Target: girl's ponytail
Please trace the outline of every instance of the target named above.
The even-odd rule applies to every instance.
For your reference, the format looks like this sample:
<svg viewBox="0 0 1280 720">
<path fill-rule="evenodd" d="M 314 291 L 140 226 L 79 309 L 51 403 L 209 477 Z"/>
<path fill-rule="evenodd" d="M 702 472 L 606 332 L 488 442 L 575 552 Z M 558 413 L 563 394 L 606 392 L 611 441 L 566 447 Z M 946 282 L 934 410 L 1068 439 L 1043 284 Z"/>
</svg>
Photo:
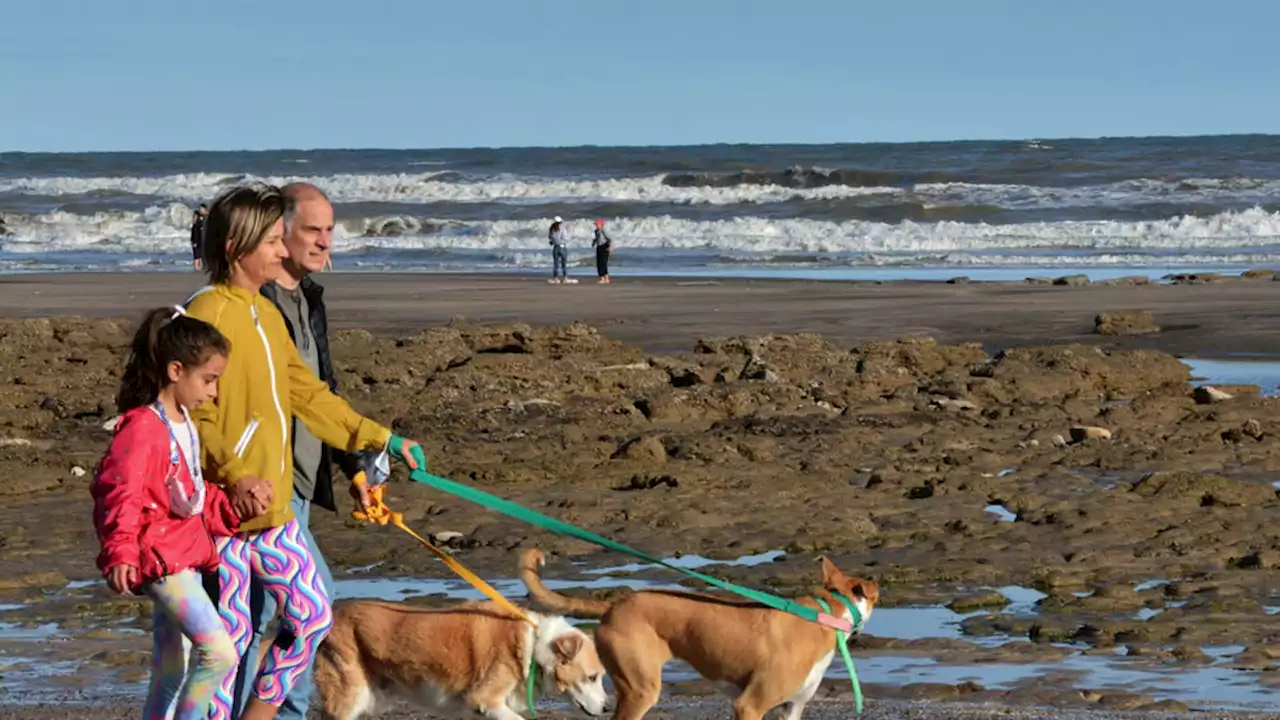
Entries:
<svg viewBox="0 0 1280 720">
<path fill-rule="evenodd" d="M 117 412 L 122 413 L 154 402 L 160 392 L 169 382 L 168 367 L 174 360 L 189 368 L 198 367 L 215 354 L 229 355 L 229 342 L 216 328 L 200 320 L 186 316 L 184 312 L 173 307 L 162 307 L 148 312 L 139 326 L 131 342 L 129 357 L 124 370 L 116 398 Z"/>
</svg>

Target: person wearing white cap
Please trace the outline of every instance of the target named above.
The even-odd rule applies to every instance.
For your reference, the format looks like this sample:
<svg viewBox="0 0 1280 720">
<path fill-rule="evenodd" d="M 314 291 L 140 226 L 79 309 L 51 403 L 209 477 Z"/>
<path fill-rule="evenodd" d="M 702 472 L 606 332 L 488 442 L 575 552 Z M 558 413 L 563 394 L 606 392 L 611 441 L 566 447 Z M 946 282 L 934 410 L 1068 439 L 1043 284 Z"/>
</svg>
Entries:
<svg viewBox="0 0 1280 720">
<path fill-rule="evenodd" d="M 552 247 L 553 259 L 553 277 L 549 282 L 556 284 L 567 283 L 571 284 L 577 281 L 567 278 L 567 247 L 568 237 L 563 225 L 563 219 L 559 216 L 555 216 L 548 232 L 549 241 Z"/>
</svg>

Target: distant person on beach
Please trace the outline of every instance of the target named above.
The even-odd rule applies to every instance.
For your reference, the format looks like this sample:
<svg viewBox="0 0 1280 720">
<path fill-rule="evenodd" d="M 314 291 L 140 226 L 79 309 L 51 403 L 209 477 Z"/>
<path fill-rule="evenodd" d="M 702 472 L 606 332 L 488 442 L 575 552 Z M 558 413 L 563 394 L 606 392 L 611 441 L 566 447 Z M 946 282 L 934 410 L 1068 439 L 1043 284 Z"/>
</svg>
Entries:
<svg viewBox="0 0 1280 720">
<path fill-rule="evenodd" d="M 553 265 L 553 277 L 549 282 L 554 284 L 569 283 L 576 283 L 576 281 L 567 277 L 567 249 L 568 235 L 564 228 L 563 218 L 556 216 L 553 220 L 548 233 L 549 241 L 552 247 Z"/>
<path fill-rule="evenodd" d="M 190 237 L 193 259 L 193 265 L 196 270 L 202 270 L 204 250 L 203 246 L 204 228 L 208 212 L 208 205 L 202 202 L 194 214 Z"/>
<path fill-rule="evenodd" d="M 330 355 L 324 289 L 313 277 L 330 263 L 334 223 L 332 203 L 322 190 L 311 184 L 300 182 L 282 186 L 284 231 L 283 242 L 288 253 L 279 276 L 260 290 L 280 311 L 293 344 L 306 366 L 336 394 L 337 383 Z M 360 473 L 360 456 L 324 445 L 296 416 L 292 418 L 290 435 L 294 462 L 291 499 L 291 507 L 302 537 L 311 550 L 319 577 L 331 593 L 334 587 L 331 571 L 308 526 L 313 505 L 332 511 L 338 510 L 333 484 L 333 465 L 335 461 L 350 480 Z M 277 609 L 275 601 L 259 582 L 250 582 L 251 636 L 239 670 L 241 678 L 250 677 L 257 662 L 259 646 Z M 281 707 L 277 718 L 305 718 L 313 692 L 312 666 L 305 668 Z M 365 508 L 369 505 L 367 489 L 352 487 L 352 494 Z M 246 704 L 252 687 L 245 681 L 238 690 L 240 708 Z"/>
<path fill-rule="evenodd" d="M 607 285 L 611 282 L 608 269 L 608 264 L 611 253 L 611 239 L 604 229 L 605 219 L 596 219 L 592 245 L 595 249 L 598 283 Z"/>
<path fill-rule="evenodd" d="M 326 586 L 293 508 L 295 476 L 290 430 L 295 414 L 320 441 L 347 451 L 370 450 L 392 453 L 411 468 L 426 466 L 419 446 L 357 413 L 312 372 L 291 341 L 282 314 L 260 293 L 263 286 L 279 277 L 287 251 L 283 243 L 285 199 L 277 187 L 255 183 L 229 188 L 211 206 L 205 229 L 205 269 L 213 283 L 188 300 L 188 314 L 213 324 L 226 336 L 233 350 L 218 385 L 217 398 L 193 412 L 211 481 L 226 487 L 232 505 L 243 520 L 236 536 L 218 539 L 218 606 L 240 660 L 245 655 L 252 633 L 251 585 L 257 581 L 279 606 L 280 630 L 261 664 L 248 661 L 246 677 L 230 672 L 216 693 L 209 720 L 272 720 L 312 661 L 332 622 L 332 588 Z M 237 707 L 236 687 L 252 683 L 252 694 L 242 709 Z"/>
<path fill-rule="evenodd" d="M 145 595 L 153 600 L 151 679 L 142 717 L 204 720 L 216 690 L 237 663 L 237 653 L 219 612 L 203 586 L 202 573 L 214 571 L 219 563 L 214 538 L 230 536 L 239 521 L 221 489 L 204 483 L 200 459 L 201 447 L 189 412 L 216 398 L 218 381 L 227 364 L 230 349 L 226 338 L 214 327 L 170 307 L 151 311 L 137 329 L 115 401 L 121 414 L 90 487 L 94 501 L 93 520 L 102 548 L 97 563 L 114 593 Z M 189 663 L 184 640 L 191 644 Z"/>
</svg>

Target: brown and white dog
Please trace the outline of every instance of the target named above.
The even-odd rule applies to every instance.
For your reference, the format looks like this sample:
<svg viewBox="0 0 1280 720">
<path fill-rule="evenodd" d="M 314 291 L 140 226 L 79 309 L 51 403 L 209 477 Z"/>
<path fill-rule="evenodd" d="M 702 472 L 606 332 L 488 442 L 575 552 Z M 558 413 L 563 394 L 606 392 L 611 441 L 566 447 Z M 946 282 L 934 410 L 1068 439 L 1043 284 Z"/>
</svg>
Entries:
<svg viewBox="0 0 1280 720">
<path fill-rule="evenodd" d="M 618 694 L 614 720 L 638 720 L 657 702 L 662 687 L 662 666 L 674 657 L 686 661 L 705 678 L 722 683 L 734 698 L 734 717 L 738 720 L 757 720 L 777 705 L 791 703 L 788 720 L 799 720 L 807 702 L 812 698 L 836 652 L 837 632 L 799 617 L 750 602 L 703 594 L 644 590 L 612 602 L 566 597 L 544 586 L 537 571 L 545 560 L 540 550 L 527 550 L 520 562 L 521 578 L 536 606 L 564 616 L 602 619 L 595 631 L 596 646 Z M 823 589 L 816 594 L 830 605 L 833 614 L 852 620 L 850 611 L 831 594 L 837 593 L 851 601 L 866 622 L 879 598 L 876 582 L 843 575 L 825 556 L 821 561 Z M 819 605 L 807 598 L 799 602 L 815 609 Z"/>
<path fill-rule="evenodd" d="M 533 658 L 541 675 L 536 685 L 540 693 L 565 695 L 583 711 L 595 717 L 607 713 L 608 697 L 603 684 L 604 671 L 591 638 L 559 616 L 528 613 L 537 624 L 535 628 L 490 603 L 471 603 L 435 610 L 388 602 L 354 601 L 336 605 L 332 630 L 321 645 L 316 658 L 315 678 L 322 701 L 322 717 L 328 720 L 350 720 L 374 713 L 378 705 L 397 696 L 433 712 L 460 716 L 480 716 L 494 720 L 522 720 L 520 713 L 526 709 L 526 682 Z"/>
</svg>

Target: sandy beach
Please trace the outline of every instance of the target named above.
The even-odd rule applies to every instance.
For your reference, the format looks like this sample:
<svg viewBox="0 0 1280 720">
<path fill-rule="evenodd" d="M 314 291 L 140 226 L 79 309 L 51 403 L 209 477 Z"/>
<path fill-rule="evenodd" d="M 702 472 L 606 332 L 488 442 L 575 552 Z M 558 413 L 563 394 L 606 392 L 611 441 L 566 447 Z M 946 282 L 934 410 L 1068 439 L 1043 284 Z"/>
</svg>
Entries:
<svg viewBox="0 0 1280 720">
<path fill-rule="evenodd" d="M 421 441 L 434 470 L 657 554 L 701 554 L 716 575 L 786 594 L 805 592 L 818 553 L 882 584 L 883 607 L 853 643 L 873 717 L 1109 717 L 1114 711 L 1183 712 L 1228 706 L 1275 712 L 1280 656 L 1275 630 L 1280 564 L 1274 473 L 1280 469 L 1280 402 L 1254 387 L 1222 387 L 1228 397 L 1206 395 L 1177 356 L 1219 358 L 1275 352 L 1280 331 L 1271 278 L 1176 285 L 1063 287 L 1047 285 L 636 279 L 610 285 L 549 286 L 542 277 L 336 274 L 324 277 L 341 387 L 358 409 Z M 202 279 L 194 273 L 0 277 L 0 583 L 0 689 L 16 702 L 40 702 L 36 689 L 66 690 L 92 701 L 96 690 L 115 688 L 82 717 L 113 718 L 130 714 L 118 697 L 147 676 L 149 608 L 138 599 L 110 597 L 95 579 L 87 477 L 108 439 L 115 379 L 133 319 L 148 308 L 181 301 Z M 666 571 L 617 569 L 618 558 L 398 481 L 391 494 L 414 527 L 460 534 L 448 543 L 465 563 L 497 581 L 511 579 L 516 549 L 535 545 L 554 553 L 545 574 L 606 597 L 623 585 L 681 582 Z M 314 517 L 315 533 L 336 571 L 340 597 L 386 597 L 436 606 L 467 595 L 430 556 L 383 529 L 359 525 L 344 513 Z M 728 706 L 693 685 L 677 688 L 660 718 L 721 717 Z M 1102 336 L 1093 329 L 1099 312 L 1149 310 L 1160 331 Z M 849 717 L 846 685 L 833 677 L 829 696 L 805 716 Z M 0 716 L 42 718 L 67 712 L 55 704 L 8 707 Z"/>
<path fill-rule="evenodd" d="M 1105 339 L 1108 344 L 1125 348 L 1147 347 L 1195 357 L 1274 352 L 1280 345 L 1280 310 L 1273 307 L 1280 285 L 1264 280 L 1229 280 L 1196 285 L 1171 285 L 1062 287 L 1045 284 L 1003 283 L 846 282 L 842 281 L 629 278 L 603 288 L 586 277 L 576 286 L 551 286 L 540 276 L 514 276 L 338 273 L 323 276 L 333 325 L 396 332 L 441 325 L 458 316 L 480 323 L 523 322 L 541 326 L 581 321 L 599 328 L 610 337 L 656 352 L 686 352 L 701 336 L 807 332 L 819 333 L 840 345 L 920 334 L 948 343 L 977 342 L 993 348 L 1101 340 L 1093 332 L 1094 316 L 1103 311 L 1143 309 L 1156 313 L 1165 331 L 1157 335 Z M 50 275 L 13 275 L 0 278 L 0 317 L 132 317 L 148 308 L 178 302 L 202 284 L 203 276 L 195 273 L 78 273 Z"/>
</svg>

